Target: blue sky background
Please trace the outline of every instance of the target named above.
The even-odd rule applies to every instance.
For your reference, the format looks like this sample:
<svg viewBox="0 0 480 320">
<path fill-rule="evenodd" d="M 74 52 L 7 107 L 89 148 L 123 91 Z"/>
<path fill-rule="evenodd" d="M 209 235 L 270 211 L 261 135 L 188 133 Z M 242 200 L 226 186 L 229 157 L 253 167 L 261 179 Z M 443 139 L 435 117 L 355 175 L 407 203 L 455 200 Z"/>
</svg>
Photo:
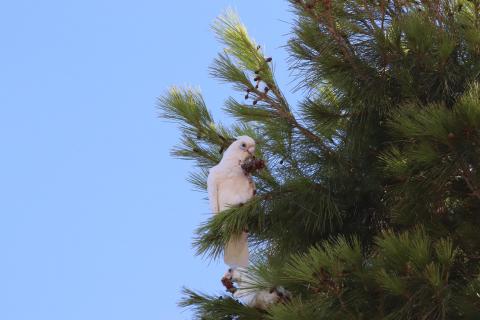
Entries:
<svg viewBox="0 0 480 320">
<path fill-rule="evenodd" d="M 220 262 L 209 262 L 194 256 L 190 241 L 195 227 L 209 216 L 205 194 L 195 192 L 185 180 L 192 167 L 191 163 L 171 158 L 168 151 L 179 140 L 176 126 L 157 119 L 156 100 L 170 85 L 199 85 L 215 117 L 225 121 L 219 109 L 228 95 L 241 96 L 208 76 L 208 66 L 221 48 L 210 29 L 212 21 L 228 7 L 236 8 L 252 36 L 273 56 L 281 85 L 289 84 L 285 50 L 280 47 L 287 42 L 291 18 L 286 1 L 157 1 L 83 0 L 62 1 L 14 0 L 0 3 L 0 320 L 190 319 L 190 313 L 176 307 L 182 285 L 212 293 L 221 292 L 220 278 L 226 269 Z"/>
</svg>

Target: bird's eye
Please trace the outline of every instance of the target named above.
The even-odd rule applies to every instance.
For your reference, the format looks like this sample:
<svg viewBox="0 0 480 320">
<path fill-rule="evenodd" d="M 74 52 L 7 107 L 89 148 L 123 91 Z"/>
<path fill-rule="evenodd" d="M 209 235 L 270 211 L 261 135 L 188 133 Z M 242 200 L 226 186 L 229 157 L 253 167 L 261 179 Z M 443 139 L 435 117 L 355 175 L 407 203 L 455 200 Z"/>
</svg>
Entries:
<svg viewBox="0 0 480 320">
<path fill-rule="evenodd" d="M 244 144 L 243 142 L 241 146 L 243 147 L 241 148 L 243 148 L 247 147 L 246 146 L 245 142 Z"/>
</svg>

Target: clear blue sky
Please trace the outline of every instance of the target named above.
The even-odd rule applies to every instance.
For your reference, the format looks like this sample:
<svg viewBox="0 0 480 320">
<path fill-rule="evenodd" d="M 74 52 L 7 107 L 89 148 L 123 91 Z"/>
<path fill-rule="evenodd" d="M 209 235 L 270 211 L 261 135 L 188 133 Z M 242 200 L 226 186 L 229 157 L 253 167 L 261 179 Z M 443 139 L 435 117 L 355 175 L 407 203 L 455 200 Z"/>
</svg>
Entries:
<svg viewBox="0 0 480 320">
<path fill-rule="evenodd" d="M 281 83 L 288 83 L 284 49 L 280 48 L 288 39 L 290 15 L 286 1 L 160 1 L 80 0 L 63 1 L 14 0 L 0 3 L 0 320 L 190 319 L 190 313 L 181 311 L 176 305 L 182 285 L 214 293 L 223 290 L 219 280 L 226 268 L 219 262 L 209 262 L 194 256 L 190 241 L 195 227 L 209 216 L 205 194 L 195 192 L 185 180 L 193 164 L 169 157 L 169 150 L 179 140 L 177 127 L 156 118 L 155 99 L 171 85 L 199 85 L 215 117 L 222 119 L 221 104 L 232 91 L 208 76 L 208 67 L 220 48 L 210 29 L 211 23 L 227 7 L 236 8 L 254 38 L 273 55 Z"/>
</svg>

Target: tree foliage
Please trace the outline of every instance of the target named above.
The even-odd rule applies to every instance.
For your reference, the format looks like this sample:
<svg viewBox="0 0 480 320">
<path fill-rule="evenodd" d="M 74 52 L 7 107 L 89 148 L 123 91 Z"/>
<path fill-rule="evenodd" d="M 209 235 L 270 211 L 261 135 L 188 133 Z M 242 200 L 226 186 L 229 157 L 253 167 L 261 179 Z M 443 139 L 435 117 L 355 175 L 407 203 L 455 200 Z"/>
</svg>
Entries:
<svg viewBox="0 0 480 320">
<path fill-rule="evenodd" d="M 215 60 L 210 70 L 213 77 L 232 85 L 238 94 L 226 100 L 224 110 L 238 122 L 228 128 L 215 122 L 200 93 L 189 88 L 173 88 L 159 99 L 161 116 L 179 123 L 182 133 L 180 145 L 172 151 L 174 156 L 195 161 L 199 169 L 189 179 L 200 189 L 205 189 L 207 170 L 219 161 L 222 152 L 237 135 L 250 135 L 258 142 L 257 156 L 266 160 L 267 168 L 255 176 L 259 194 L 243 207 L 233 208 L 211 217 L 199 227 L 194 243 L 198 253 L 218 259 L 229 236 L 248 229 L 255 262 L 252 268 L 259 289 L 282 285 L 294 295 L 289 303 L 272 305 L 266 312 L 249 308 L 230 298 L 222 298 L 185 290 L 182 306 L 194 308 L 199 319 L 478 319 L 480 315 L 480 85 L 480 0 L 389 0 L 367 1 L 291 0 L 291 6 L 296 16 L 291 37 L 287 45 L 290 55 L 289 64 L 304 98 L 297 106 L 290 106 L 276 81 L 270 58 L 250 37 L 236 15 L 229 11 L 215 22 L 214 31 L 226 48 Z"/>
</svg>

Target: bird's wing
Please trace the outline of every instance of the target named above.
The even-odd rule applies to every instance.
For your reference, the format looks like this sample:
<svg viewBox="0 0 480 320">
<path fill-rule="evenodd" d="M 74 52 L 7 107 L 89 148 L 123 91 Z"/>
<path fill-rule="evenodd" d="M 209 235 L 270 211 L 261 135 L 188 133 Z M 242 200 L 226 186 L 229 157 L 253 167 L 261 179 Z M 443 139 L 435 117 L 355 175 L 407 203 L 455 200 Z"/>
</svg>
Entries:
<svg viewBox="0 0 480 320">
<path fill-rule="evenodd" d="M 219 203 L 218 184 L 218 172 L 215 167 L 214 167 L 210 169 L 209 174 L 207 180 L 207 187 L 209 198 L 210 206 L 213 213 L 218 213 L 220 209 Z"/>
</svg>

